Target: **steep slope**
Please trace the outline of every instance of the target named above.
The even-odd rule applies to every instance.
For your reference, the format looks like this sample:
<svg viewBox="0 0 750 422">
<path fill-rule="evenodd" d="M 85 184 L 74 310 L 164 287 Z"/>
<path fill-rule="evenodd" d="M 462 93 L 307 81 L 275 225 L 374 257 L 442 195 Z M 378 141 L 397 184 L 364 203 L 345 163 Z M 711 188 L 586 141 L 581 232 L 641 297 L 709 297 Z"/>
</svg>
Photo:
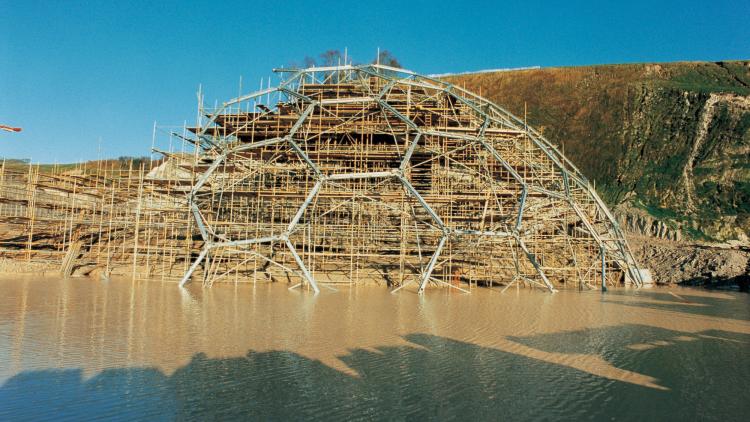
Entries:
<svg viewBox="0 0 750 422">
<path fill-rule="evenodd" d="M 444 79 L 485 96 L 519 116 L 526 116 L 529 124 L 540 129 L 546 137 L 560 146 L 564 152 L 597 186 L 604 199 L 617 210 L 628 229 L 650 235 L 670 239 L 737 240 L 747 244 L 750 234 L 750 61 L 743 62 L 642 64 L 540 69 L 450 76 Z"/>
</svg>

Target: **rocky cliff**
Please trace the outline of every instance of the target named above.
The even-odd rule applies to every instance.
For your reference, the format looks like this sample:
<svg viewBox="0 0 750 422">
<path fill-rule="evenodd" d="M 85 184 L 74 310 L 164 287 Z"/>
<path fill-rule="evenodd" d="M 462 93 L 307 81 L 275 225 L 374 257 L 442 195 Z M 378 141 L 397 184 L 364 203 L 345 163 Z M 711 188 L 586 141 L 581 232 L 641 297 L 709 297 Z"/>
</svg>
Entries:
<svg viewBox="0 0 750 422">
<path fill-rule="evenodd" d="M 600 194 L 616 211 L 626 229 L 664 239 L 710 240 L 748 244 L 750 233 L 750 61 L 615 65 L 565 68 L 554 68 L 461 75 L 445 78 L 452 82 L 485 96 L 519 116 L 525 116 L 529 124 L 540 129 L 548 139 L 558 144 L 565 154 L 595 183 Z"/>
</svg>

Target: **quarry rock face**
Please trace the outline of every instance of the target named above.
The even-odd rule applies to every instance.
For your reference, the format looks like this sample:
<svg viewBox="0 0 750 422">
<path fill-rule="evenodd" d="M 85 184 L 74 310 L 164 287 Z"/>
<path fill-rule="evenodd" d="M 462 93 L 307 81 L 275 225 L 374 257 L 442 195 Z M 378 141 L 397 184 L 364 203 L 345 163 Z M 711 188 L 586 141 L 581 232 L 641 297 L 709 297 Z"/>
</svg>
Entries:
<svg viewBox="0 0 750 422">
<path fill-rule="evenodd" d="M 620 138 L 626 152 L 618 162 L 617 180 L 612 186 L 615 190 L 612 200 L 620 200 L 624 192 L 634 193 L 630 202 L 644 205 L 651 215 L 678 230 L 686 232 L 692 237 L 706 237 L 719 240 L 746 240 L 750 229 L 748 214 L 750 210 L 750 131 L 750 97 L 729 93 L 709 93 L 660 88 L 652 89 L 641 87 L 628 98 L 633 107 L 633 113 Z"/>
<path fill-rule="evenodd" d="M 618 218 L 628 231 L 668 240 L 692 239 L 696 240 L 727 241 L 747 245 L 750 232 L 750 62 L 721 62 L 717 63 L 678 63 L 654 65 L 623 65 L 531 70 L 457 76 L 449 79 L 508 107 L 514 113 L 527 116 L 528 124 L 540 127 L 588 177 L 597 181 L 597 189 L 611 206 L 616 206 Z"/>
<path fill-rule="evenodd" d="M 681 231 L 672 227 L 663 221 L 656 219 L 646 212 L 642 210 L 632 207 L 626 207 L 624 211 L 621 209 L 615 212 L 621 226 L 629 232 L 665 240 L 680 241 L 683 237 Z"/>
</svg>

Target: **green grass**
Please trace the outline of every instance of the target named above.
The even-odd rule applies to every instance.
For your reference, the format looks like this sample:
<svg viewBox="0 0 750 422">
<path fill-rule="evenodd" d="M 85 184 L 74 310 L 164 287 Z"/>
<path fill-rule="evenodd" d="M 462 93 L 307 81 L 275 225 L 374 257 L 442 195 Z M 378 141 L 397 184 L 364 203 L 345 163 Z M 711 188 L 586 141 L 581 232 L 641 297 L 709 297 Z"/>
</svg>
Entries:
<svg viewBox="0 0 750 422">
<path fill-rule="evenodd" d="M 683 233 L 689 238 L 693 240 L 696 240 L 710 242 L 716 242 L 716 239 L 697 229 L 685 225 L 682 229 Z"/>
<path fill-rule="evenodd" d="M 681 66 L 672 66 L 673 74 L 666 78 L 654 81 L 657 85 L 700 93 L 712 93 L 721 92 L 734 93 L 740 95 L 750 95 L 750 86 L 745 80 L 750 78 L 747 71 L 740 62 L 722 62 L 718 63 L 703 63 L 685 64 Z"/>
</svg>

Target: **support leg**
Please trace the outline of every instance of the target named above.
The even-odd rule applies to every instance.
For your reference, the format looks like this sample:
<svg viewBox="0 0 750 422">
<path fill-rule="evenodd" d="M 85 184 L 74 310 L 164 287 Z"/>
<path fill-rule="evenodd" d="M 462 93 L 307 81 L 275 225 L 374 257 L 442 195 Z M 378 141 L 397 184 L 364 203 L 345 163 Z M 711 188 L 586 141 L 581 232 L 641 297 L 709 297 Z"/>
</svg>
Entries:
<svg viewBox="0 0 750 422">
<path fill-rule="evenodd" d="M 601 271 L 602 283 L 601 287 L 603 293 L 607 291 L 606 280 L 606 263 L 605 254 L 605 250 L 603 247 L 600 249 L 601 253 Z"/>
<path fill-rule="evenodd" d="M 179 284 L 180 287 L 184 287 L 184 285 L 188 283 L 193 273 L 197 268 L 206 256 L 208 252 L 209 247 L 204 247 L 196 259 L 186 273 L 182 279 Z"/>
<path fill-rule="evenodd" d="M 430 260 L 426 269 L 422 277 L 419 288 L 418 293 L 423 293 L 427 283 L 435 266 L 446 241 L 446 235 L 442 236 L 436 249 Z"/>
<path fill-rule="evenodd" d="M 557 292 L 557 291 L 548 279 L 545 274 L 535 257 L 528 249 L 523 241 L 519 238 L 517 238 L 517 242 L 524 252 L 529 260 L 537 271 L 546 286 L 550 292 Z"/>
<path fill-rule="evenodd" d="M 290 240 L 286 239 L 286 244 L 294 258 L 303 275 L 305 279 L 310 285 L 317 295 L 320 291 L 320 290 L 316 282 L 309 272 L 301 258 L 297 253 L 293 245 Z"/>
</svg>

